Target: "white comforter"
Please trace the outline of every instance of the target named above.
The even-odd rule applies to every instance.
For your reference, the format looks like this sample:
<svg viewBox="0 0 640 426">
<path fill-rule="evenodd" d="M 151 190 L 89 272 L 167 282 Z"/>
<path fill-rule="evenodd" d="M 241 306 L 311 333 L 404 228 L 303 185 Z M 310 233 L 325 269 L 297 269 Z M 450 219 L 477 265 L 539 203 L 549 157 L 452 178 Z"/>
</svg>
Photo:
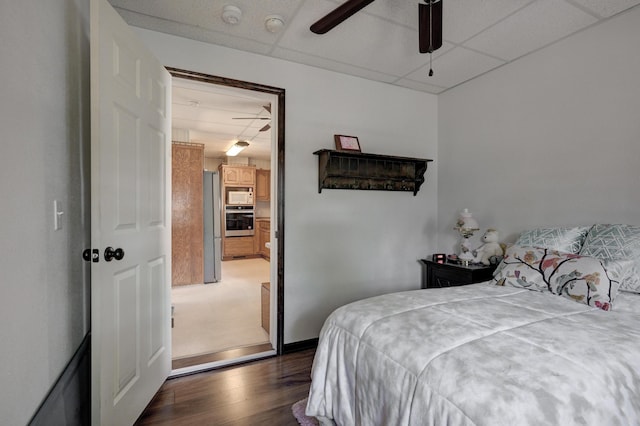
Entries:
<svg viewBox="0 0 640 426">
<path fill-rule="evenodd" d="M 555 295 L 483 283 L 461 287 L 403 292 L 371 298 L 343 306 L 330 315 L 322 329 L 313 367 L 307 414 L 318 417 L 323 423 L 343 425 L 492 425 L 640 425 L 640 302 L 640 295 L 625 295 L 613 311 L 607 312 Z"/>
</svg>

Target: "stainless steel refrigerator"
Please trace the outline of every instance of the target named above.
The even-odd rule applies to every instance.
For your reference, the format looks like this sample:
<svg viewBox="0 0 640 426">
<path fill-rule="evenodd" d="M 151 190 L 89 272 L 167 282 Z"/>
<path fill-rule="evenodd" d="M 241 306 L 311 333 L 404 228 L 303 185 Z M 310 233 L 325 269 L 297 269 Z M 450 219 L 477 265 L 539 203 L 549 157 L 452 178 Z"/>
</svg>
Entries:
<svg viewBox="0 0 640 426">
<path fill-rule="evenodd" d="M 221 277 L 221 194 L 220 181 L 218 172 L 213 172 L 205 171 L 203 175 L 204 205 L 204 283 L 210 283 L 219 281 Z"/>
</svg>

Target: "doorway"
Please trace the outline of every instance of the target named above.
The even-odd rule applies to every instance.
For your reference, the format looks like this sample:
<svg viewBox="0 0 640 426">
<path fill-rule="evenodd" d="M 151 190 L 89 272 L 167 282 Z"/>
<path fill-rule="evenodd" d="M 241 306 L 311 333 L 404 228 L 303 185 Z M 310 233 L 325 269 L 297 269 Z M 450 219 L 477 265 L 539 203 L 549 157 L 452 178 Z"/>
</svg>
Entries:
<svg viewBox="0 0 640 426">
<path fill-rule="evenodd" d="M 196 84 L 210 92 L 242 98 L 242 102 L 268 106 L 270 115 L 258 112 L 247 114 L 247 124 L 252 121 L 260 124 L 261 130 L 267 122 L 272 132 L 266 159 L 263 145 L 260 154 L 251 159 L 249 152 L 239 160 L 227 159 L 219 148 L 205 148 L 204 170 L 219 171 L 219 164 L 238 164 L 270 172 L 269 199 L 255 202 L 256 216 L 267 223 L 267 236 L 270 248 L 265 256 L 265 249 L 256 243 L 256 250 L 253 256 L 224 257 L 221 263 L 222 277 L 218 282 L 207 284 L 197 283 L 179 288 L 172 297 L 179 312 L 173 312 L 174 326 L 174 335 L 184 341 L 185 334 L 196 340 L 190 344 L 193 350 L 183 347 L 174 354 L 172 375 L 179 375 L 281 353 L 283 349 L 283 222 L 282 218 L 284 162 L 284 89 L 175 69 L 167 68 L 175 81 Z M 256 126 L 247 125 L 245 133 L 232 136 L 247 140 L 259 148 L 264 137 L 264 132 L 257 133 Z M 193 144 L 204 142 L 204 138 L 196 132 L 190 137 L 188 129 L 174 128 L 173 133 Z M 189 326 L 190 330 L 185 329 L 187 315 L 192 318 L 203 317 L 203 323 L 198 326 Z M 213 337 L 219 340 L 212 350 L 207 349 L 207 342 L 197 342 L 199 336 L 204 339 Z M 245 317 L 255 317 L 259 312 L 260 330 L 244 321 Z M 191 106 L 197 111 L 199 101 L 193 98 Z M 246 315 L 241 314 L 244 305 L 250 304 Z M 247 340 L 243 341 L 240 335 L 248 330 Z M 225 149 L 231 146 L 234 141 L 228 140 Z M 194 121 L 200 116 L 195 112 Z"/>
</svg>

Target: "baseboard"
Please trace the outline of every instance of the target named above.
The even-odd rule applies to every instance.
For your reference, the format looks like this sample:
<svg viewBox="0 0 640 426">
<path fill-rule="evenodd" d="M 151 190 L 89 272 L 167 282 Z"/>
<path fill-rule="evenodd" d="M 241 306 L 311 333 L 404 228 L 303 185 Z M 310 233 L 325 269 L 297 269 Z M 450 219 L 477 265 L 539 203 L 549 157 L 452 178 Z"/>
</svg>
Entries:
<svg viewBox="0 0 640 426">
<path fill-rule="evenodd" d="M 294 342 L 285 344 L 283 354 L 291 353 L 309 349 L 313 349 L 317 348 L 318 343 L 319 339 L 317 338 L 310 339 L 296 342 Z"/>
<path fill-rule="evenodd" d="M 81 426 L 90 424 L 91 416 L 91 377 L 90 334 L 88 332 L 76 352 L 38 409 L 29 423 L 30 426 L 43 425 L 54 425 Z"/>
</svg>

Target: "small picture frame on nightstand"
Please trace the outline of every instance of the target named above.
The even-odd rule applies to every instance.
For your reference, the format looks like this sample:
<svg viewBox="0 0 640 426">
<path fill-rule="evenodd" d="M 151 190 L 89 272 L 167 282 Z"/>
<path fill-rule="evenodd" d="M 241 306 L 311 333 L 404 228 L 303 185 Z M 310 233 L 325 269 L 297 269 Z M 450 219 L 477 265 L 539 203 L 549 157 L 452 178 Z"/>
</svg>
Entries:
<svg viewBox="0 0 640 426">
<path fill-rule="evenodd" d="M 432 261 L 436 263 L 442 264 L 446 263 L 446 254 L 440 253 L 436 254 L 433 254 L 432 257 Z"/>
</svg>

